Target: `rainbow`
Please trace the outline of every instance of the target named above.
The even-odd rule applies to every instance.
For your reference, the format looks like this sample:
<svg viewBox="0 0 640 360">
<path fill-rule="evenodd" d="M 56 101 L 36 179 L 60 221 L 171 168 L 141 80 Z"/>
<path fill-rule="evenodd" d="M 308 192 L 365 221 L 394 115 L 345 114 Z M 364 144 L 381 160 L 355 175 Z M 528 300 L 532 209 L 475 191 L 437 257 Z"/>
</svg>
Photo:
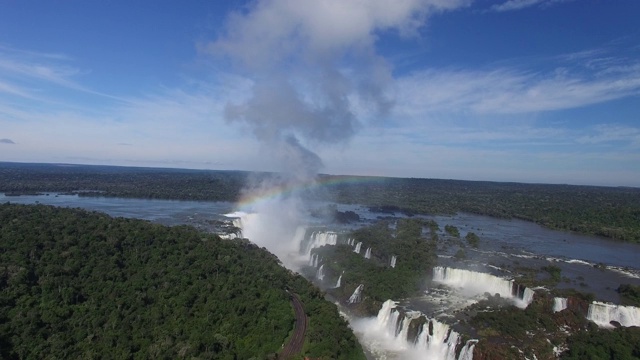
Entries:
<svg viewBox="0 0 640 360">
<path fill-rule="evenodd" d="M 321 175 L 316 178 L 309 181 L 284 181 L 277 183 L 262 186 L 264 187 L 248 190 L 241 198 L 236 205 L 236 211 L 249 212 L 253 209 L 260 207 L 260 204 L 266 203 L 280 199 L 284 199 L 294 197 L 298 194 L 307 191 L 347 184 L 347 185 L 381 183 L 387 178 L 382 177 L 370 176 L 334 175 Z"/>
</svg>

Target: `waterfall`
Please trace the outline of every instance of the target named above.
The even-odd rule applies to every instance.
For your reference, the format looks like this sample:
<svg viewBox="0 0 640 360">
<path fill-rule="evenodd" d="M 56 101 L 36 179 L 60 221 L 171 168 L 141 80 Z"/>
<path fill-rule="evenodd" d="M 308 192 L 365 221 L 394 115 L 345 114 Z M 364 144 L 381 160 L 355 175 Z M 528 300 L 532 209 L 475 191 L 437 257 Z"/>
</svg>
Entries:
<svg viewBox="0 0 640 360">
<path fill-rule="evenodd" d="M 390 266 L 393 268 L 397 267 L 396 266 L 397 257 L 394 254 L 391 258 L 390 262 Z"/>
<path fill-rule="evenodd" d="M 361 247 L 362 246 L 362 242 L 358 242 L 356 246 L 355 247 L 354 252 L 356 253 L 360 253 Z"/>
<path fill-rule="evenodd" d="M 371 249 L 370 247 L 368 248 L 367 249 L 365 253 L 365 259 L 370 259 L 371 257 Z"/>
<path fill-rule="evenodd" d="M 473 351 L 475 346 L 478 341 L 478 340 L 473 339 L 468 341 L 467 342 L 461 351 L 458 360 L 473 360 Z"/>
<path fill-rule="evenodd" d="M 632 306 L 625 306 L 606 303 L 594 301 L 589 307 L 587 317 L 587 319 L 593 321 L 600 327 L 613 327 L 609 322 L 614 321 L 625 327 L 634 326 L 640 326 L 640 308 Z"/>
<path fill-rule="evenodd" d="M 354 246 L 355 242 L 355 239 L 351 238 L 350 238 L 348 239 L 347 240 L 347 245 Z"/>
<path fill-rule="evenodd" d="M 237 232 L 238 237 L 243 238 L 242 229 L 243 226 L 241 218 L 234 218 L 232 222 L 233 226 L 239 229 L 238 234 Z"/>
<path fill-rule="evenodd" d="M 341 279 L 344 272 L 342 273 L 341 274 L 337 280 L 335 287 L 335 288 L 339 288 L 341 285 Z"/>
<path fill-rule="evenodd" d="M 316 268 L 319 266 L 319 262 L 320 260 L 319 255 L 314 253 L 310 255 L 309 264 L 309 266 L 312 266 Z"/>
<path fill-rule="evenodd" d="M 451 287 L 461 289 L 462 293 L 473 296 L 481 295 L 487 292 L 493 295 L 498 294 L 502 297 L 512 299 L 519 308 L 526 308 L 533 299 L 534 291 L 528 288 L 518 285 L 512 280 L 504 279 L 490 274 L 467 270 L 442 267 L 434 267 L 433 272 L 433 281 L 442 283 Z"/>
<path fill-rule="evenodd" d="M 337 245 L 337 233 L 333 232 L 313 232 L 307 244 L 304 252 L 307 256 L 310 255 L 312 250 L 327 245 Z"/>
<path fill-rule="evenodd" d="M 299 256 L 303 248 L 305 237 L 307 231 L 305 226 L 296 226 L 298 219 L 292 216 L 288 211 L 296 205 L 286 201 L 275 201 L 261 204 L 257 212 L 249 213 L 238 211 L 232 213 L 224 214 L 224 216 L 230 218 L 234 226 L 240 229 L 237 233 L 239 237 L 248 239 L 253 243 L 261 247 L 265 247 L 272 253 L 278 257 L 285 267 L 292 269 L 299 270 L 301 264 L 300 261 L 309 260 L 310 253 L 304 253 L 306 257 L 302 258 Z"/>
<path fill-rule="evenodd" d="M 525 287 L 522 295 L 521 299 L 525 305 L 525 307 L 533 301 L 533 299 L 535 292 L 529 288 Z"/>
<path fill-rule="evenodd" d="M 315 268 L 314 264 L 314 260 L 317 258 L 317 254 L 311 254 L 310 257 L 309 262 L 309 266 L 314 266 Z"/>
<path fill-rule="evenodd" d="M 316 278 L 321 281 L 325 280 L 324 279 L 324 272 L 323 267 L 324 269 L 324 264 L 318 268 L 316 275 Z"/>
<path fill-rule="evenodd" d="M 566 298 L 555 297 L 554 299 L 553 308 L 553 312 L 558 312 L 563 310 L 567 308 L 568 303 L 568 299 Z"/>
<path fill-rule="evenodd" d="M 362 298 L 362 293 L 364 286 L 363 284 L 360 284 L 354 291 L 348 301 L 349 304 L 353 304 L 361 302 Z"/>
<path fill-rule="evenodd" d="M 456 348 L 460 343 L 460 336 L 447 325 L 434 319 L 429 319 L 422 313 L 415 311 L 402 312 L 398 309 L 395 301 L 387 300 L 382 306 L 377 316 L 375 324 L 376 331 L 384 333 L 386 337 L 391 339 L 396 348 L 405 349 L 406 352 L 415 355 L 408 357 L 440 360 L 456 360 Z M 473 360 L 473 349 L 478 340 L 469 340 L 461 350 L 458 360 Z M 414 319 L 422 322 L 419 329 L 415 339 L 408 338 L 409 330 Z"/>
<path fill-rule="evenodd" d="M 386 329 L 388 333 L 393 334 L 395 337 L 397 330 L 397 323 L 399 315 L 399 312 L 393 310 L 397 304 L 393 300 L 388 300 L 383 303 L 381 308 L 378 313 L 376 320 L 379 327 Z"/>
</svg>

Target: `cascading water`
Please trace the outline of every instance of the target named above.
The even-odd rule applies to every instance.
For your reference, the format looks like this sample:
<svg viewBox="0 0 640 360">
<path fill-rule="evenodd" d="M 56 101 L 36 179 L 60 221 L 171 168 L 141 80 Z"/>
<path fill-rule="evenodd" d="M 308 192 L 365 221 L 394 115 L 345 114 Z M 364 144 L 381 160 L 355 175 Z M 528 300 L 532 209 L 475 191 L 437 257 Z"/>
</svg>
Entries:
<svg viewBox="0 0 640 360">
<path fill-rule="evenodd" d="M 367 249 L 365 253 L 365 259 L 370 259 L 371 257 L 371 249 L 370 247 L 368 248 Z"/>
<path fill-rule="evenodd" d="M 534 292 L 530 289 L 517 285 L 511 280 L 504 279 L 490 274 L 461 269 L 441 267 L 434 267 L 433 272 L 433 281 L 447 285 L 454 288 L 460 289 L 463 294 L 474 296 L 482 295 L 486 292 L 492 294 L 498 294 L 502 297 L 512 299 L 517 307 L 526 308 L 533 299 Z"/>
<path fill-rule="evenodd" d="M 568 299 L 566 298 L 555 297 L 554 299 L 553 308 L 553 312 L 558 312 L 563 310 L 567 308 L 568 303 Z"/>
<path fill-rule="evenodd" d="M 359 254 L 361 249 L 362 243 L 363 242 L 358 242 L 355 247 L 354 252 Z"/>
<path fill-rule="evenodd" d="M 308 256 L 310 255 L 312 250 L 327 245 L 337 245 L 337 233 L 333 232 L 313 232 L 306 246 L 304 253 Z"/>
<path fill-rule="evenodd" d="M 610 322 L 613 321 L 617 322 L 622 326 L 626 327 L 633 326 L 640 326 L 640 308 L 632 306 L 625 306 L 606 303 L 594 301 L 589 307 L 587 317 L 587 319 L 592 321 L 600 327 L 608 328 L 613 327 Z"/>
<path fill-rule="evenodd" d="M 311 254 L 310 257 L 309 262 L 309 266 L 314 266 L 312 267 L 316 268 L 320 265 L 319 264 L 320 259 L 318 254 Z"/>
<path fill-rule="evenodd" d="M 349 304 L 353 304 L 358 303 L 362 301 L 362 294 L 364 286 L 363 284 L 360 284 L 354 291 L 348 301 Z"/>
<path fill-rule="evenodd" d="M 300 257 L 300 244 L 305 240 L 306 228 L 300 225 L 299 214 L 299 205 L 295 199 L 275 199 L 262 203 L 250 212 L 237 211 L 223 215 L 231 219 L 234 226 L 239 228 L 238 237 L 246 238 L 258 246 L 265 247 L 279 258 L 285 267 L 298 270 L 309 260 L 308 255 L 306 259 Z"/>
<path fill-rule="evenodd" d="M 390 266 L 393 268 L 397 267 L 396 266 L 397 257 L 394 254 L 391 258 L 390 262 Z"/>
<path fill-rule="evenodd" d="M 316 278 L 321 281 L 325 280 L 324 279 L 324 264 L 318 268 L 316 275 Z"/>
<path fill-rule="evenodd" d="M 341 279 L 344 272 L 338 277 L 335 287 L 335 288 L 339 288 L 341 285 Z"/>
<path fill-rule="evenodd" d="M 310 257 L 309 262 L 309 266 L 311 266 L 315 267 L 315 261 L 317 261 L 317 256 L 319 255 L 315 254 L 311 254 Z"/>
<path fill-rule="evenodd" d="M 233 226 L 239 229 L 236 234 L 238 236 L 236 237 L 242 238 L 244 237 L 243 230 L 242 231 L 243 226 L 242 219 L 240 218 L 236 218 L 232 220 L 232 222 Z M 231 215 L 233 214 L 228 214 Z"/>
<path fill-rule="evenodd" d="M 427 318 L 424 314 L 414 311 L 402 311 L 397 307 L 397 303 L 388 299 L 382 306 L 376 318 L 372 320 L 364 320 L 360 323 L 355 324 L 356 331 L 362 329 L 364 340 L 372 345 L 377 353 L 389 353 L 382 356 L 384 358 L 411 359 L 456 360 L 456 349 L 460 343 L 460 336 L 447 325 L 436 320 Z M 473 349 L 478 340 L 470 340 L 460 351 L 459 360 L 473 360 Z M 412 328 L 416 331 L 413 339 L 409 335 Z"/>
<path fill-rule="evenodd" d="M 473 351 L 478 341 L 478 340 L 473 339 L 468 341 L 467 342 L 461 351 L 458 360 L 473 360 Z"/>
</svg>

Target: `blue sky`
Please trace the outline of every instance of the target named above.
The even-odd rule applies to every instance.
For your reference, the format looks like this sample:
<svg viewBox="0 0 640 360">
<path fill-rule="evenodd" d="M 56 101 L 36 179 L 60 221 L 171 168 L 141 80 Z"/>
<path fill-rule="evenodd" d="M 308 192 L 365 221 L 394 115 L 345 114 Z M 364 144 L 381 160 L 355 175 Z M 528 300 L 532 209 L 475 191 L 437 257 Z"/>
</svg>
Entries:
<svg viewBox="0 0 640 360">
<path fill-rule="evenodd" d="M 314 152 L 322 160 L 324 173 L 556 183 L 640 186 L 640 2 L 633 0 L 356 0 L 190 1 L 30 1 L 0 0 L 0 161 L 48 162 L 252 170 L 282 170 L 292 163 L 290 144 L 305 156 Z"/>
</svg>

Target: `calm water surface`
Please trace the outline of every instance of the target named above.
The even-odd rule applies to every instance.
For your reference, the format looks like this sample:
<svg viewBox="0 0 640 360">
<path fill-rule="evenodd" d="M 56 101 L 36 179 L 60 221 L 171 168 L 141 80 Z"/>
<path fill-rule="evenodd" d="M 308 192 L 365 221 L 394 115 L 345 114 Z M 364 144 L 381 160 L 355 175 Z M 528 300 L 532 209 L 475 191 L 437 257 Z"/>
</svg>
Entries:
<svg viewBox="0 0 640 360">
<path fill-rule="evenodd" d="M 501 219 L 465 213 L 452 216 L 432 216 L 426 217 L 436 220 L 442 230 L 445 225 L 454 225 L 458 227 L 463 238 L 470 231 L 474 232 L 481 238 L 481 250 L 498 253 L 519 254 L 523 256 L 532 255 L 583 260 L 592 263 L 601 263 L 612 266 L 625 267 L 640 270 L 640 245 L 620 242 L 602 238 L 552 230 L 540 226 L 534 223 L 518 220 Z M 132 199 L 101 197 L 80 197 L 76 195 L 41 195 L 7 196 L 0 194 L 0 202 L 27 204 L 38 203 L 66 207 L 79 208 L 104 212 L 112 216 L 144 219 L 168 225 L 189 224 L 207 219 L 224 220 L 224 214 L 234 211 L 234 204 L 229 202 L 208 202 L 144 199 Z M 358 205 L 337 205 L 340 211 L 352 210 L 359 214 L 363 220 L 361 225 L 390 215 L 370 212 L 366 207 Z"/>
</svg>

